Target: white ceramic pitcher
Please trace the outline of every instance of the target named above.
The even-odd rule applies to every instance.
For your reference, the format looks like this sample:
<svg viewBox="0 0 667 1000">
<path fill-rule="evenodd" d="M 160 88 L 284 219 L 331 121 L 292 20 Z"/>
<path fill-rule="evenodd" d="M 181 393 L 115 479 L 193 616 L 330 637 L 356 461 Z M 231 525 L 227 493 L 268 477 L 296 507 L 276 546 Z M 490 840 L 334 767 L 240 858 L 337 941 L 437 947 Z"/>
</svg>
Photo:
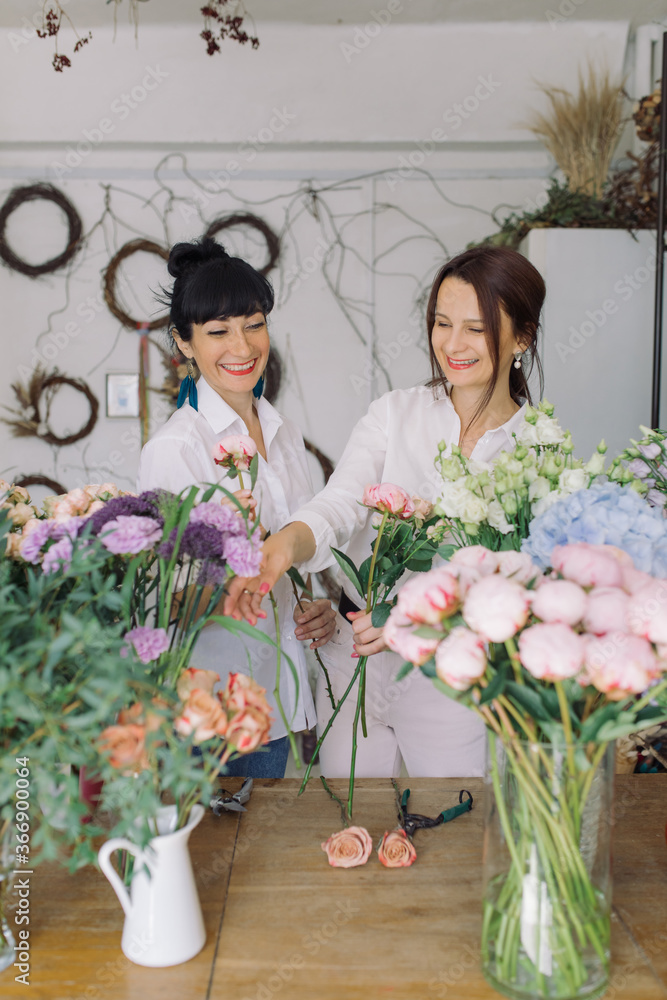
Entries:
<svg viewBox="0 0 667 1000">
<path fill-rule="evenodd" d="M 161 807 L 157 816 L 158 836 L 152 839 L 144 852 L 126 838 L 113 838 L 104 844 L 98 854 L 100 866 L 116 893 L 126 915 L 121 944 L 122 952 L 133 962 L 141 966 L 162 967 L 180 964 L 195 956 L 205 944 L 206 934 L 188 849 L 189 835 L 204 815 L 204 807 L 197 803 L 192 809 L 188 825 L 175 831 L 176 806 Z M 135 856 L 134 872 L 129 893 L 109 859 L 115 850 L 126 850 Z"/>
</svg>

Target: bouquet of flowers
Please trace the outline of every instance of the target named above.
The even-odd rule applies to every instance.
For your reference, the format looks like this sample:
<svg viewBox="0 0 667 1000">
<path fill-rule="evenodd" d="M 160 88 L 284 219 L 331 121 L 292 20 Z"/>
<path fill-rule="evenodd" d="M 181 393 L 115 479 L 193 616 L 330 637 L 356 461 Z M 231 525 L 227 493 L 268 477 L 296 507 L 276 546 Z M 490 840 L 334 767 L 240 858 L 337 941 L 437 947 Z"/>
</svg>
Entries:
<svg viewBox="0 0 667 1000">
<path fill-rule="evenodd" d="M 527 552 L 493 551 L 477 545 L 457 550 L 447 564 L 406 583 L 384 629 L 388 645 L 407 660 L 404 671 L 418 665 L 440 691 L 473 709 L 486 723 L 495 807 L 508 852 L 507 864 L 494 872 L 485 895 L 482 948 L 485 972 L 493 983 L 527 996 L 569 997 L 604 982 L 609 970 L 609 925 L 606 889 L 597 885 L 583 845 L 603 816 L 589 814 L 601 779 L 598 773 L 610 740 L 667 719 L 667 585 L 635 567 L 628 554 L 612 546 L 581 543 L 555 547 L 549 556 L 552 574 L 544 575 Z"/>
<path fill-rule="evenodd" d="M 528 531 L 531 520 L 539 516 L 560 499 L 577 491 L 588 488 L 604 470 L 605 445 L 602 441 L 587 464 L 573 457 L 574 447 L 570 433 L 562 430 L 549 403 L 542 401 L 536 409 L 527 405 L 524 427 L 515 435 L 516 445 L 512 452 L 504 452 L 492 463 L 484 463 L 466 458 L 455 445 L 448 455 L 445 443 L 441 443 L 435 464 L 444 479 L 442 491 L 434 510 L 442 518 L 434 527 L 435 537 L 441 540 L 448 531 L 456 545 L 481 544 L 492 550 L 519 548 Z M 630 484 L 640 493 L 646 492 L 645 484 L 624 467 L 618 475 L 621 482 Z"/>
<path fill-rule="evenodd" d="M 613 460 L 608 475 L 613 482 L 624 482 L 627 476 L 631 475 L 641 480 L 647 492 L 646 499 L 650 505 L 664 509 L 667 497 L 667 432 L 659 429 L 653 430 L 640 425 L 643 437 L 638 441 L 632 440 L 632 445 Z"/>
</svg>

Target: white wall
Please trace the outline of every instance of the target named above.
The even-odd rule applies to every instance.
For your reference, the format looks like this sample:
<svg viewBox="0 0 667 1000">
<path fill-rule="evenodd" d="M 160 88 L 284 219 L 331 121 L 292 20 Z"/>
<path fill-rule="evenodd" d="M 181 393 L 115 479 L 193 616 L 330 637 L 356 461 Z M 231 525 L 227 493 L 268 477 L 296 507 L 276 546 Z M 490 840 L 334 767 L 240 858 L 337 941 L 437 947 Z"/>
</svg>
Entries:
<svg viewBox="0 0 667 1000">
<path fill-rule="evenodd" d="M 270 329 L 287 367 L 279 405 L 324 452 L 337 459 L 353 424 L 377 393 L 425 379 L 428 373 L 418 300 L 444 258 L 497 228 L 489 214 L 498 204 L 527 208 L 545 187 L 552 164 L 519 123 L 540 99 L 535 80 L 573 87 L 580 62 L 590 54 L 620 73 L 626 49 L 627 25 L 623 22 L 463 24 L 402 24 L 397 18 L 374 37 L 363 27 L 259 24 L 260 50 L 224 43 L 222 55 L 207 58 L 195 24 L 159 25 L 140 31 L 138 49 L 128 30 L 120 27 L 115 45 L 103 27 L 61 75 L 50 69 L 48 43 L 6 28 L 0 36 L 0 88 L 13 99 L 3 102 L 0 155 L 3 196 L 15 185 L 46 178 L 62 189 L 78 208 L 90 237 L 70 269 L 35 280 L 0 268 L 5 336 L 0 392 L 3 403 L 13 403 L 10 383 L 28 372 L 38 356 L 68 374 L 85 378 L 102 402 L 102 415 L 91 437 L 58 451 L 35 439 L 16 439 L 0 427 L 0 477 L 41 472 L 71 486 L 110 477 L 126 487 L 133 483 L 139 447 L 137 421 L 107 419 L 103 414 L 105 372 L 137 370 L 137 341 L 108 311 L 100 298 L 100 272 L 125 241 L 141 235 L 165 244 L 201 234 L 205 222 L 221 214 L 252 210 L 284 235 L 281 265 L 272 274 L 278 301 Z M 8 240 L 27 260 L 42 261 L 62 249 L 65 233 L 57 211 L 41 203 L 24 207 L 9 220 Z M 167 274 L 154 260 L 137 256 L 122 269 L 130 305 L 139 319 L 156 315 L 150 292 Z M 85 411 L 76 395 L 63 392 L 54 404 L 54 427 L 79 427 Z M 263 259 L 262 247 L 238 231 L 230 245 L 257 264 Z M 156 353 L 151 357 L 151 385 L 160 385 L 162 373 Z M 153 398 L 153 423 L 163 422 L 168 411 Z"/>
</svg>

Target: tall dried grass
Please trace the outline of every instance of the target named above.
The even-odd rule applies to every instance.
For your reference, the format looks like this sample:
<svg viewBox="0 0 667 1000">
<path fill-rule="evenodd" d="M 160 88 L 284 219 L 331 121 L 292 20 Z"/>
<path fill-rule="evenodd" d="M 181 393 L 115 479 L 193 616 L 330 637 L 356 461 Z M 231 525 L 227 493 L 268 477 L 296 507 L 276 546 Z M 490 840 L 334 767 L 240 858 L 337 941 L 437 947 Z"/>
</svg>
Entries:
<svg viewBox="0 0 667 1000">
<path fill-rule="evenodd" d="M 607 180 L 613 154 L 621 134 L 623 123 L 624 81 L 612 82 L 608 70 L 599 71 L 588 61 L 586 77 L 580 68 L 578 92 L 573 94 L 561 88 L 544 85 L 539 87 L 549 100 L 551 108 L 549 113 L 534 112 L 525 124 L 543 143 L 567 178 L 568 187 L 573 192 L 583 192 L 593 197 L 600 197 Z"/>
</svg>

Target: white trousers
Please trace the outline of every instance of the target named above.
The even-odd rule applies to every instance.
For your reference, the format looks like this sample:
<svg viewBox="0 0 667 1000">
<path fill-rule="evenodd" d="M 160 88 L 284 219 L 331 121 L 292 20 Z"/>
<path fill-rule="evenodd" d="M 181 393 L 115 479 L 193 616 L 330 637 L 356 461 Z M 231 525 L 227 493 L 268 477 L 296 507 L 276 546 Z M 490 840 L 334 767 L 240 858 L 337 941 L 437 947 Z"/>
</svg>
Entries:
<svg viewBox="0 0 667 1000">
<path fill-rule="evenodd" d="M 482 776 L 484 772 L 485 728 L 483 722 L 470 710 L 444 695 L 416 668 L 398 683 L 395 679 L 403 661 L 395 653 L 383 652 L 369 657 L 366 670 L 366 718 L 368 736 L 364 738 L 359 721 L 355 777 L 399 777 L 403 760 L 410 777 L 459 777 Z M 325 777 L 348 777 L 350 768 L 353 724 L 359 684 L 354 685 L 320 750 L 321 771 Z M 357 662 L 353 657 L 353 632 L 350 624 L 337 613 L 336 630 L 332 639 L 319 651 L 330 676 L 334 697 L 337 703 L 351 681 Z M 316 702 L 319 737 L 333 712 L 321 669 L 317 683 Z"/>
</svg>

